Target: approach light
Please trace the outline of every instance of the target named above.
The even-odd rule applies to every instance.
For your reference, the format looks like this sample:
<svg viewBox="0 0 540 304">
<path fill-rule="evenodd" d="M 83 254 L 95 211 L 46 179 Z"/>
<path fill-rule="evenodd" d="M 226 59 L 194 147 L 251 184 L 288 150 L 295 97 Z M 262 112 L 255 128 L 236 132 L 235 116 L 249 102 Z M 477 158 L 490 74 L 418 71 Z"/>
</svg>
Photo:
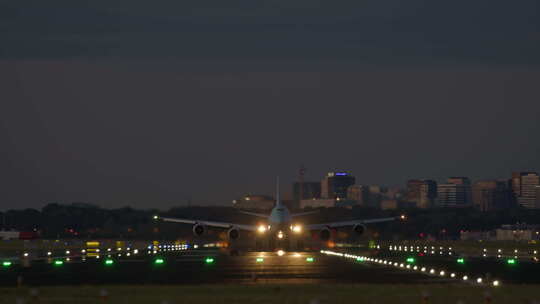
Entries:
<svg viewBox="0 0 540 304">
<path fill-rule="evenodd" d="M 282 250 L 278 250 L 277 253 L 278 256 L 282 256 L 286 253 Z"/>
<path fill-rule="evenodd" d="M 312 257 L 307 257 L 306 260 L 308 262 L 314 262 L 314 258 Z"/>
<path fill-rule="evenodd" d="M 114 264 L 114 261 L 111 259 L 106 259 L 104 263 L 105 265 L 110 266 Z"/>
<path fill-rule="evenodd" d="M 262 225 L 260 225 L 257 229 L 259 233 L 262 233 L 266 232 L 267 228 L 266 226 Z"/>
<path fill-rule="evenodd" d="M 302 231 L 302 226 L 298 225 L 294 225 L 293 227 L 292 225 L 292 231 L 296 233 L 301 233 Z"/>
<path fill-rule="evenodd" d="M 283 239 L 284 235 L 282 231 L 279 231 L 277 235 L 277 236 L 279 239 Z"/>
<path fill-rule="evenodd" d="M 155 258 L 154 264 L 159 265 L 164 264 L 165 262 L 163 258 L 157 258 L 156 260 Z"/>
<path fill-rule="evenodd" d="M 158 215 L 154 215 L 153 218 L 154 220 L 158 220 L 159 218 L 159 216 Z"/>
<path fill-rule="evenodd" d="M 496 287 L 500 285 L 500 282 L 498 280 L 495 280 L 495 282 L 494 280 L 492 284 L 494 284 L 492 285 Z"/>
<path fill-rule="evenodd" d="M 407 218 L 408 217 L 404 214 L 403 214 L 399 216 L 399 219 L 403 221 L 405 221 Z"/>
<path fill-rule="evenodd" d="M 12 262 L 10 261 L 4 261 L 2 264 L 3 267 L 10 267 L 12 264 Z"/>
<path fill-rule="evenodd" d="M 205 262 L 206 264 L 210 264 L 214 263 L 214 258 L 209 257 L 205 259 Z"/>
</svg>

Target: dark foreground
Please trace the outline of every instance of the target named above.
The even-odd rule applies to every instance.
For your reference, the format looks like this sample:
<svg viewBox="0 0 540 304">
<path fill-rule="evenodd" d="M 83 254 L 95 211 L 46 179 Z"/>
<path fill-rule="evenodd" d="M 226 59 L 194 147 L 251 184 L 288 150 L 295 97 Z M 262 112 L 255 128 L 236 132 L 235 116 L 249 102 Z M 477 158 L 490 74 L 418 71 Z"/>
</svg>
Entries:
<svg viewBox="0 0 540 304">
<path fill-rule="evenodd" d="M 531 303 L 540 298 L 537 285 L 510 285 L 488 290 L 476 286 L 451 284 L 411 285 L 332 284 L 286 285 L 279 284 L 257 285 L 230 285 L 171 286 L 141 285 L 123 286 L 119 285 L 111 286 L 78 286 L 46 287 L 37 289 L 21 288 L 0 288 L 0 303 L 40 303 L 44 304 L 75 303 L 131 303 L 135 304 L 150 303 L 162 304 L 189 303 L 195 304 L 202 303 L 224 304 L 265 303 L 311 304 L 322 303 L 431 303 L 435 304 L 476 303 Z"/>
</svg>

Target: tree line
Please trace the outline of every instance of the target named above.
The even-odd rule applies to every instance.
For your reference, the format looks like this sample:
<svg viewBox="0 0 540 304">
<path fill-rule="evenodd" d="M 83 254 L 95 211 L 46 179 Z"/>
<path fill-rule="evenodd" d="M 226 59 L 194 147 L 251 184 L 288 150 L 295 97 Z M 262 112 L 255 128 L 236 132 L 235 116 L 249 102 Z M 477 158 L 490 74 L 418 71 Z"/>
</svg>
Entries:
<svg viewBox="0 0 540 304">
<path fill-rule="evenodd" d="M 164 211 L 153 209 L 144 210 L 127 207 L 112 209 L 102 208 L 91 204 L 81 203 L 64 204 L 50 203 L 40 210 L 32 209 L 8 210 L 0 213 L 2 221 L 1 226 L 3 230 L 34 231 L 42 238 L 76 238 L 85 239 L 108 238 L 145 239 L 172 239 L 191 237 L 191 225 L 161 222 L 153 220 L 154 215 L 219 221 L 250 224 L 261 223 L 262 219 L 239 213 L 237 209 L 230 207 L 177 207 Z M 495 229 L 505 224 L 525 223 L 535 225 L 540 223 L 540 211 L 517 208 L 486 212 L 481 212 L 473 208 L 415 209 L 387 210 L 365 207 L 355 207 L 351 209 L 339 208 L 322 208 L 319 213 L 306 216 L 299 220 L 303 223 L 317 223 L 381 217 L 399 216 L 404 213 L 408 218 L 406 222 L 397 221 L 384 224 L 370 225 L 368 229 L 376 232 L 377 237 L 388 239 L 400 237 L 413 238 L 425 238 L 430 236 L 439 239 L 457 239 L 461 231 L 486 231 Z"/>
</svg>

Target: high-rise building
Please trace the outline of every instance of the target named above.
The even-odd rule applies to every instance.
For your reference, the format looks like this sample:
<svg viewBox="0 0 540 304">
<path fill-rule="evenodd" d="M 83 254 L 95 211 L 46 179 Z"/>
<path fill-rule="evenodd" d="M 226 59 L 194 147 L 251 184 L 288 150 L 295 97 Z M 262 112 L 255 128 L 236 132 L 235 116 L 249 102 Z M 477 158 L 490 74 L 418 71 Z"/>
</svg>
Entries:
<svg viewBox="0 0 540 304">
<path fill-rule="evenodd" d="M 540 209 L 540 186 L 536 186 L 536 208 L 539 209 Z"/>
<path fill-rule="evenodd" d="M 537 191 L 536 186 L 540 186 L 540 176 L 535 172 L 513 172 L 511 181 L 513 194 L 516 202 L 523 207 L 531 209 L 535 209 L 540 207 L 536 205 L 537 195 Z"/>
<path fill-rule="evenodd" d="M 423 180 L 416 179 L 407 181 L 407 191 L 405 201 L 415 204 L 418 208 L 428 208 L 432 206 L 437 196 L 437 185 L 436 181 L 430 180 Z"/>
<path fill-rule="evenodd" d="M 345 199 L 347 196 L 347 189 L 351 186 L 355 184 L 355 177 L 345 172 L 330 172 L 326 176 L 321 183 L 321 198 L 338 199 Z"/>
<path fill-rule="evenodd" d="M 496 209 L 502 209 L 506 208 L 510 206 L 510 191 L 508 185 L 505 181 L 487 180 L 489 181 L 479 181 L 474 184 L 472 188 L 472 193 L 473 203 L 479 210 L 484 211 L 488 211 Z"/>
<path fill-rule="evenodd" d="M 449 177 L 446 184 L 441 184 L 437 185 L 437 194 L 439 205 L 443 207 L 463 207 L 470 206 L 472 198 L 471 195 L 471 185 L 470 180 L 466 177 Z"/>
<path fill-rule="evenodd" d="M 304 200 L 309 199 L 316 199 L 321 198 L 321 183 L 319 182 L 304 182 L 302 183 L 303 187 L 302 192 L 300 188 L 301 183 L 296 181 L 293 185 L 293 199 L 296 201 Z M 302 193 L 302 198 L 300 198 L 300 193 Z"/>
<path fill-rule="evenodd" d="M 353 185 L 348 188 L 347 193 L 347 199 L 349 200 L 356 201 L 358 205 L 364 206 L 368 205 L 369 195 L 369 188 L 363 185 Z"/>
</svg>

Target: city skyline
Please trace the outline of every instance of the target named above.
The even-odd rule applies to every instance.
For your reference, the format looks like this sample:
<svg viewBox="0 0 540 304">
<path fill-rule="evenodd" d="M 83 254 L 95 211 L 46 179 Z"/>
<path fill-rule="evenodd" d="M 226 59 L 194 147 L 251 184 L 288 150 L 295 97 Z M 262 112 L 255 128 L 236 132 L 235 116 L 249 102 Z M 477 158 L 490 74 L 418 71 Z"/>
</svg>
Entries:
<svg viewBox="0 0 540 304">
<path fill-rule="evenodd" d="M 460 179 L 464 178 L 469 180 L 470 192 L 478 184 L 495 181 L 504 183 L 509 190 L 512 190 L 511 182 L 515 174 L 523 173 L 527 174 L 531 173 L 536 174 L 538 180 L 538 172 L 533 170 L 528 170 L 523 172 L 512 172 L 509 176 L 501 178 L 493 178 L 469 179 L 469 177 L 446 176 L 445 178 L 437 179 L 426 177 L 420 177 L 408 178 L 404 183 L 393 185 L 382 183 L 382 184 L 354 182 L 351 186 L 364 186 L 369 188 L 370 186 L 383 187 L 385 190 L 392 189 L 392 191 L 398 190 L 405 196 L 398 201 L 409 202 L 414 201 L 408 199 L 407 194 L 411 189 L 409 183 L 412 182 L 422 181 L 435 182 L 435 187 L 439 186 L 443 186 L 453 179 Z M 183 198 L 159 208 L 162 209 L 181 206 L 231 206 L 231 202 L 238 198 L 255 195 L 262 195 L 271 198 L 275 195 L 275 188 L 268 192 L 257 192 L 246 190 L 237 195 L 221 199 L 212 203 L 198 200 L 196 196 L 190 195 L 184 195 Z M 34 207 L 27 207 L 23 206 L 12 208 L 4 206 L 0 211 L 9 209 L 40 208 L 51 203 L 69 204 L 74 203 L 87 203 L 102 207 L 109 208 L 131 207 L 140 208 L 151 208 L 151 205 L 121 204 L 103 205 L 96 201 L 75 200 L 62 200 L 48 201 Z M 282 198 L 288 201 L 297 201 L 293 198 L 295 189 L 298 185 L 298 175 L 289 182 L 285 181 L 280 182 Z M 327 172 L 320 177 L 320 181 L 310 177 L 303 179 L 306 185 L 315 183 L 320 185 L 323 184 L 330 174 L 337 172 L 338 175 L 350 175 L 354 180 L 356 176 L 351 170 L 336 170 Z M 437 204 L 433 205 L 435 201 L 431 201 L 428 205 L 420 208 L 429 208 L 442 205 Z M 471 197 L 466 204 L 473 206 L 477 204 Z M 330 199 L 330 197 L 323 195 L 319 191 L 320 199 Z M 302 165 L 304 173 L 307 169 Z M 349 200 L 349 198 L 343 198 L 341 200 Z M 533 200 L 539 199 L 535 197 Z"/>
</svg>

